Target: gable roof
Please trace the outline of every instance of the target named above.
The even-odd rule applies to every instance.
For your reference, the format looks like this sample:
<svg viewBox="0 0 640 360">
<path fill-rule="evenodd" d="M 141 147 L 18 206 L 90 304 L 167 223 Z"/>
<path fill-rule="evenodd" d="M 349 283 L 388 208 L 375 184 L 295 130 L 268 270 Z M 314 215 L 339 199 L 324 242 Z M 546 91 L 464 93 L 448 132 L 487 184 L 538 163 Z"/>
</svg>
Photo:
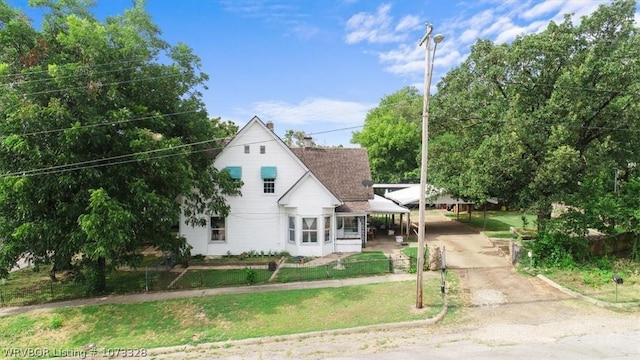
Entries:
<svg viewBox="0 0 640 360">
<path fill-rule="evenodd" d="M 372 187 L 363 185 L 363 180 L 371 181 L 371 175 L 367 151 L 362 148 L 328 148 L 306 147 L 304 148 L 291 148 L 291 150 L 329 190 L 345 203 L 363 201 L 368 203 L 368 200 L 375 198 Z"/>
<path fill-rule="evenodd" d="M 336 195 L 332 193 L 330 189 L 325 186 L 311 171 L 307 171 L 295 184 L 284 193 L 278 201 L 279 204 L 287 204 L 290 200 L 292 193 L 301 185 L 303 181 L 309 178 L 316 182 L 331 196 L 332 200 L 336 206 L 342 205 L 342 202 L 338 199 Z"/>
<path fill-rule="evenodd" d="M 306 168 L 305 164 L 301 160 L 301 159 L 291 152 L 289 147 L 283 142 L 281 138 L 276 135 L 273 130 L 268 127 L 258 116 L 254 116 L 249 122 L 242 127 L 234 137 L 227 142 L 222 150 L 223 153 L 227 148 L 234 146 L 244 145 L 241 139 L 244 134 L 247 133 L 252 126 L 258 126 L 262 128 L 264 132 L 270 136 L 271 140 L 278 146 L 284 149 L 286 153 L 294 159 L 298 164 L 304 168 Z"/>
</svg>

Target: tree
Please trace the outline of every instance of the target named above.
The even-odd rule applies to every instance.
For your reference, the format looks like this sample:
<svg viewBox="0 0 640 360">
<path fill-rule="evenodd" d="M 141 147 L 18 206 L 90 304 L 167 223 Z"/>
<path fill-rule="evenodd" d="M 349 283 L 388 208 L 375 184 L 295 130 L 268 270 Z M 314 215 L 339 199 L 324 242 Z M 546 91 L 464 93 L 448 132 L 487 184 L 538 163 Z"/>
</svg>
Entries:
<svg viewBox="0 0 640 360">
<path fill-rule="evenodd" d="M 368 112 L 363 130 L 359 132 L 354 132 L 351 142 L 362 146 L 367 149 L 374 182 L 399 182 L 419 178 L 419 168 L 423 96 L 418 91 L 415 87 L 406 87 L 383 98 L 378 106 Z"/>
<path fill-rule="evenodd" d="M 208 75 L 199 72 L 200 61 L 185 44 L 169 45 L 159 37 L 160 32 L 144 9 L 144 1 L 139 1 L 121 15 L 98 21 L 87 10 L 91 2 L 79 0 L 31 0 L 30 5 L 48 9 L 40 31 L 34 29 L 23 14 L 0 1 L 0 236 L 0 276 L 5 275 L 19 257 L 28 254 L 36 266 L 54 263 L 54 270 L 69 266 L 76 259 L 87 276 L 91 290 L 97 292 L 105 291 L 105 277 L 109 269 L 122 265 L 135 266 L 141 258 L 140 249 L 145 244 L 166 251 L 182 251 L 186 241 L 173 235 L 170 229 L 178 223 L 182 204 L 190 224 L 202 224 L 206 221 L 196 214 L 227 214 L 224 194 L 238 194 L 237 184 L 226 173 L 213 168 L 213 156 L 234 127 L 208 118 L 200 94 Z"/>
<path fill-rule="evenodd" d="M 620 168 L 638 158 L 638 138 L 634 133 L 638 128 L 638 91 L 640 84 L 640 64 L 636 63 L 640 55 L 638 31 L 634 24 L 635 1 L 620 0 L 601 7 L 589 17 L 584 17 L 578 25 L 573 24 L 569 16 L 560 24 L 552 23 L 541 33 L 518 37 L 510 44 L 497 45 L 485 40 L 478 41 L 473 47 L 470 55 L 460 67 L 447 74 L 439 84 L 433 103 L 433 122 L 440 123 L 432 159 L 437 159 L 432 169 L 448 189 L 455 189 L 461 196 L 478 197 L 497 196 L 526 207 L 537 208 L 539 225 L 550 217 L 552 202 L 571 200 L 589 176 L 595 176 L 602 165 Z"/>
<path fill-rule="evenodd" d="M 317 144 L 303 131 L 295 131 L 290 129 L 286 130 L 283 141 L 287 146 L 292 147 L 292 146 L 303 147 L 307 146 L 307 139 L 311 140 L 311 146 L 316 146 Z"/>
</svg>

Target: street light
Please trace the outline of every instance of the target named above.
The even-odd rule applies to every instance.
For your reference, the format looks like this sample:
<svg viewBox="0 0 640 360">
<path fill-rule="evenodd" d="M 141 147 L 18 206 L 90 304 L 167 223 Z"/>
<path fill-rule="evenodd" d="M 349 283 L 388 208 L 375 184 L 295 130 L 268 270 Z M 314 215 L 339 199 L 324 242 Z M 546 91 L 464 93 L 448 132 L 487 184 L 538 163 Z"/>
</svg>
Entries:
<svg viewBox="0 0 640 360">
<path fill-rule="evenodd" d="M 420 186 L 419 211 L 418 251 L 417 278 L 417 285 L 416 308 L 423 308 L 423 289 L 422 285 L 423 279 L 425 239 L 425 218 L 426 196 L 427 163 L 428 155 L 428 132 L 429 110 L 429 91 L 431 84 L 433 68 L 433 61 L 438 43 L 444 41 L 444 35 L 440 34 L 436 34 L 433 38 L 434 46 L 433 53 L 431 53 L 431 36 L 433 29 L 432 24 L 426 24 L 426 33 L 419 43 L 419 46 L 426 45 L 425 64 L 424 96 L 423 105 L 422 134 L 422 140 Z"/>
</svg>

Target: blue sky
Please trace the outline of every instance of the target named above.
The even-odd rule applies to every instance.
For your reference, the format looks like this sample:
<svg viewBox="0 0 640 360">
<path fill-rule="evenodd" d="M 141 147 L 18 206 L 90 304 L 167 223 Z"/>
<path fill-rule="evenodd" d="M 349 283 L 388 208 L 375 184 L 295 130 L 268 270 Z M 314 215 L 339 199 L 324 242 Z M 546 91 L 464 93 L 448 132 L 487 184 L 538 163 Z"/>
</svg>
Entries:
<svg viewBox="0 0 640 360">
<path fill-rule="evenodd" d="M 562 21 L 564 14 L 574 13 L 575 21 L 595 10 L 599 4 L 610 2 L 603 0 L 354 0 L 148 0 L 146 9 L 163 32 L 163 38 L 173 44 L 179 41 L 188 44 L 203 61 L 203 71 L 211 77 L 203 97 L 210 116 L 232 121 L 243 127 L 255 114 L 264 121 L 273 121 L 277 133 L 282 136 L 287 129 L 306 131 L 319 144 L 353 146 L 350 142 L 352 132 L 362 129 L 367 111 L 378 105 L 382 98 L 408 85 L 423 89 L 425 48 L 417 46 L 425 31 L 425 22 L 433 23 L 435 33 L 445 34 L 445 39 L 438 47 L 435 59 L 432 89 L 442 75 L 462 62 L 478 38 L 489 39 L 498 43 L 510 42 L 518 35 L 543 31 L 551 20 Z M 120 13 L 131 5 L 131 0 L 99 0 L 93 12 L 99 18 Z M 25 10 L 31 18 L 37 19 L 42 10 L 27 9 L 27 0 L 8 0 L 11 5 Z"/>
</svg>

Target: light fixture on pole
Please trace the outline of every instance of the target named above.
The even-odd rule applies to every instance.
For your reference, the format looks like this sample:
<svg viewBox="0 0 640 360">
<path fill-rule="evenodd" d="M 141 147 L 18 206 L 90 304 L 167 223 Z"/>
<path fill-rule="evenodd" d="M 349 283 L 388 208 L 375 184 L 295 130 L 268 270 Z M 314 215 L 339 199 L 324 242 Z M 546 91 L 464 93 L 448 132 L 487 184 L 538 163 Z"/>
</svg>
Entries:
<svg viewBox="0 0 640 360">
<path fill-rule="evenodd" d="M 426 33 L 419 43 L 419 46 L 426 45 L 425 64 L 424 96 L 423 105 L 422 134 L 421 146 L 422 144 L 421 157 L 420 188 L 419 207 L 418 255 L 417 274 L 417 285 L 416 308 L 423 308 L 423 285 L 422 287 L 423 278 L 425 242 L 425 218 L 426 196 L 427 163 L 428 155 L 428 132 L 429 110 L 429 97 L 433 68 L 433 61 L 438 43 L 444 41 L 444 35 L 438 34 L 433 37 L 434 46 L 433 53 L 431 53 L 431 36 L 433 29 L 432 24 L 426 24 Z"/>
</svg>

